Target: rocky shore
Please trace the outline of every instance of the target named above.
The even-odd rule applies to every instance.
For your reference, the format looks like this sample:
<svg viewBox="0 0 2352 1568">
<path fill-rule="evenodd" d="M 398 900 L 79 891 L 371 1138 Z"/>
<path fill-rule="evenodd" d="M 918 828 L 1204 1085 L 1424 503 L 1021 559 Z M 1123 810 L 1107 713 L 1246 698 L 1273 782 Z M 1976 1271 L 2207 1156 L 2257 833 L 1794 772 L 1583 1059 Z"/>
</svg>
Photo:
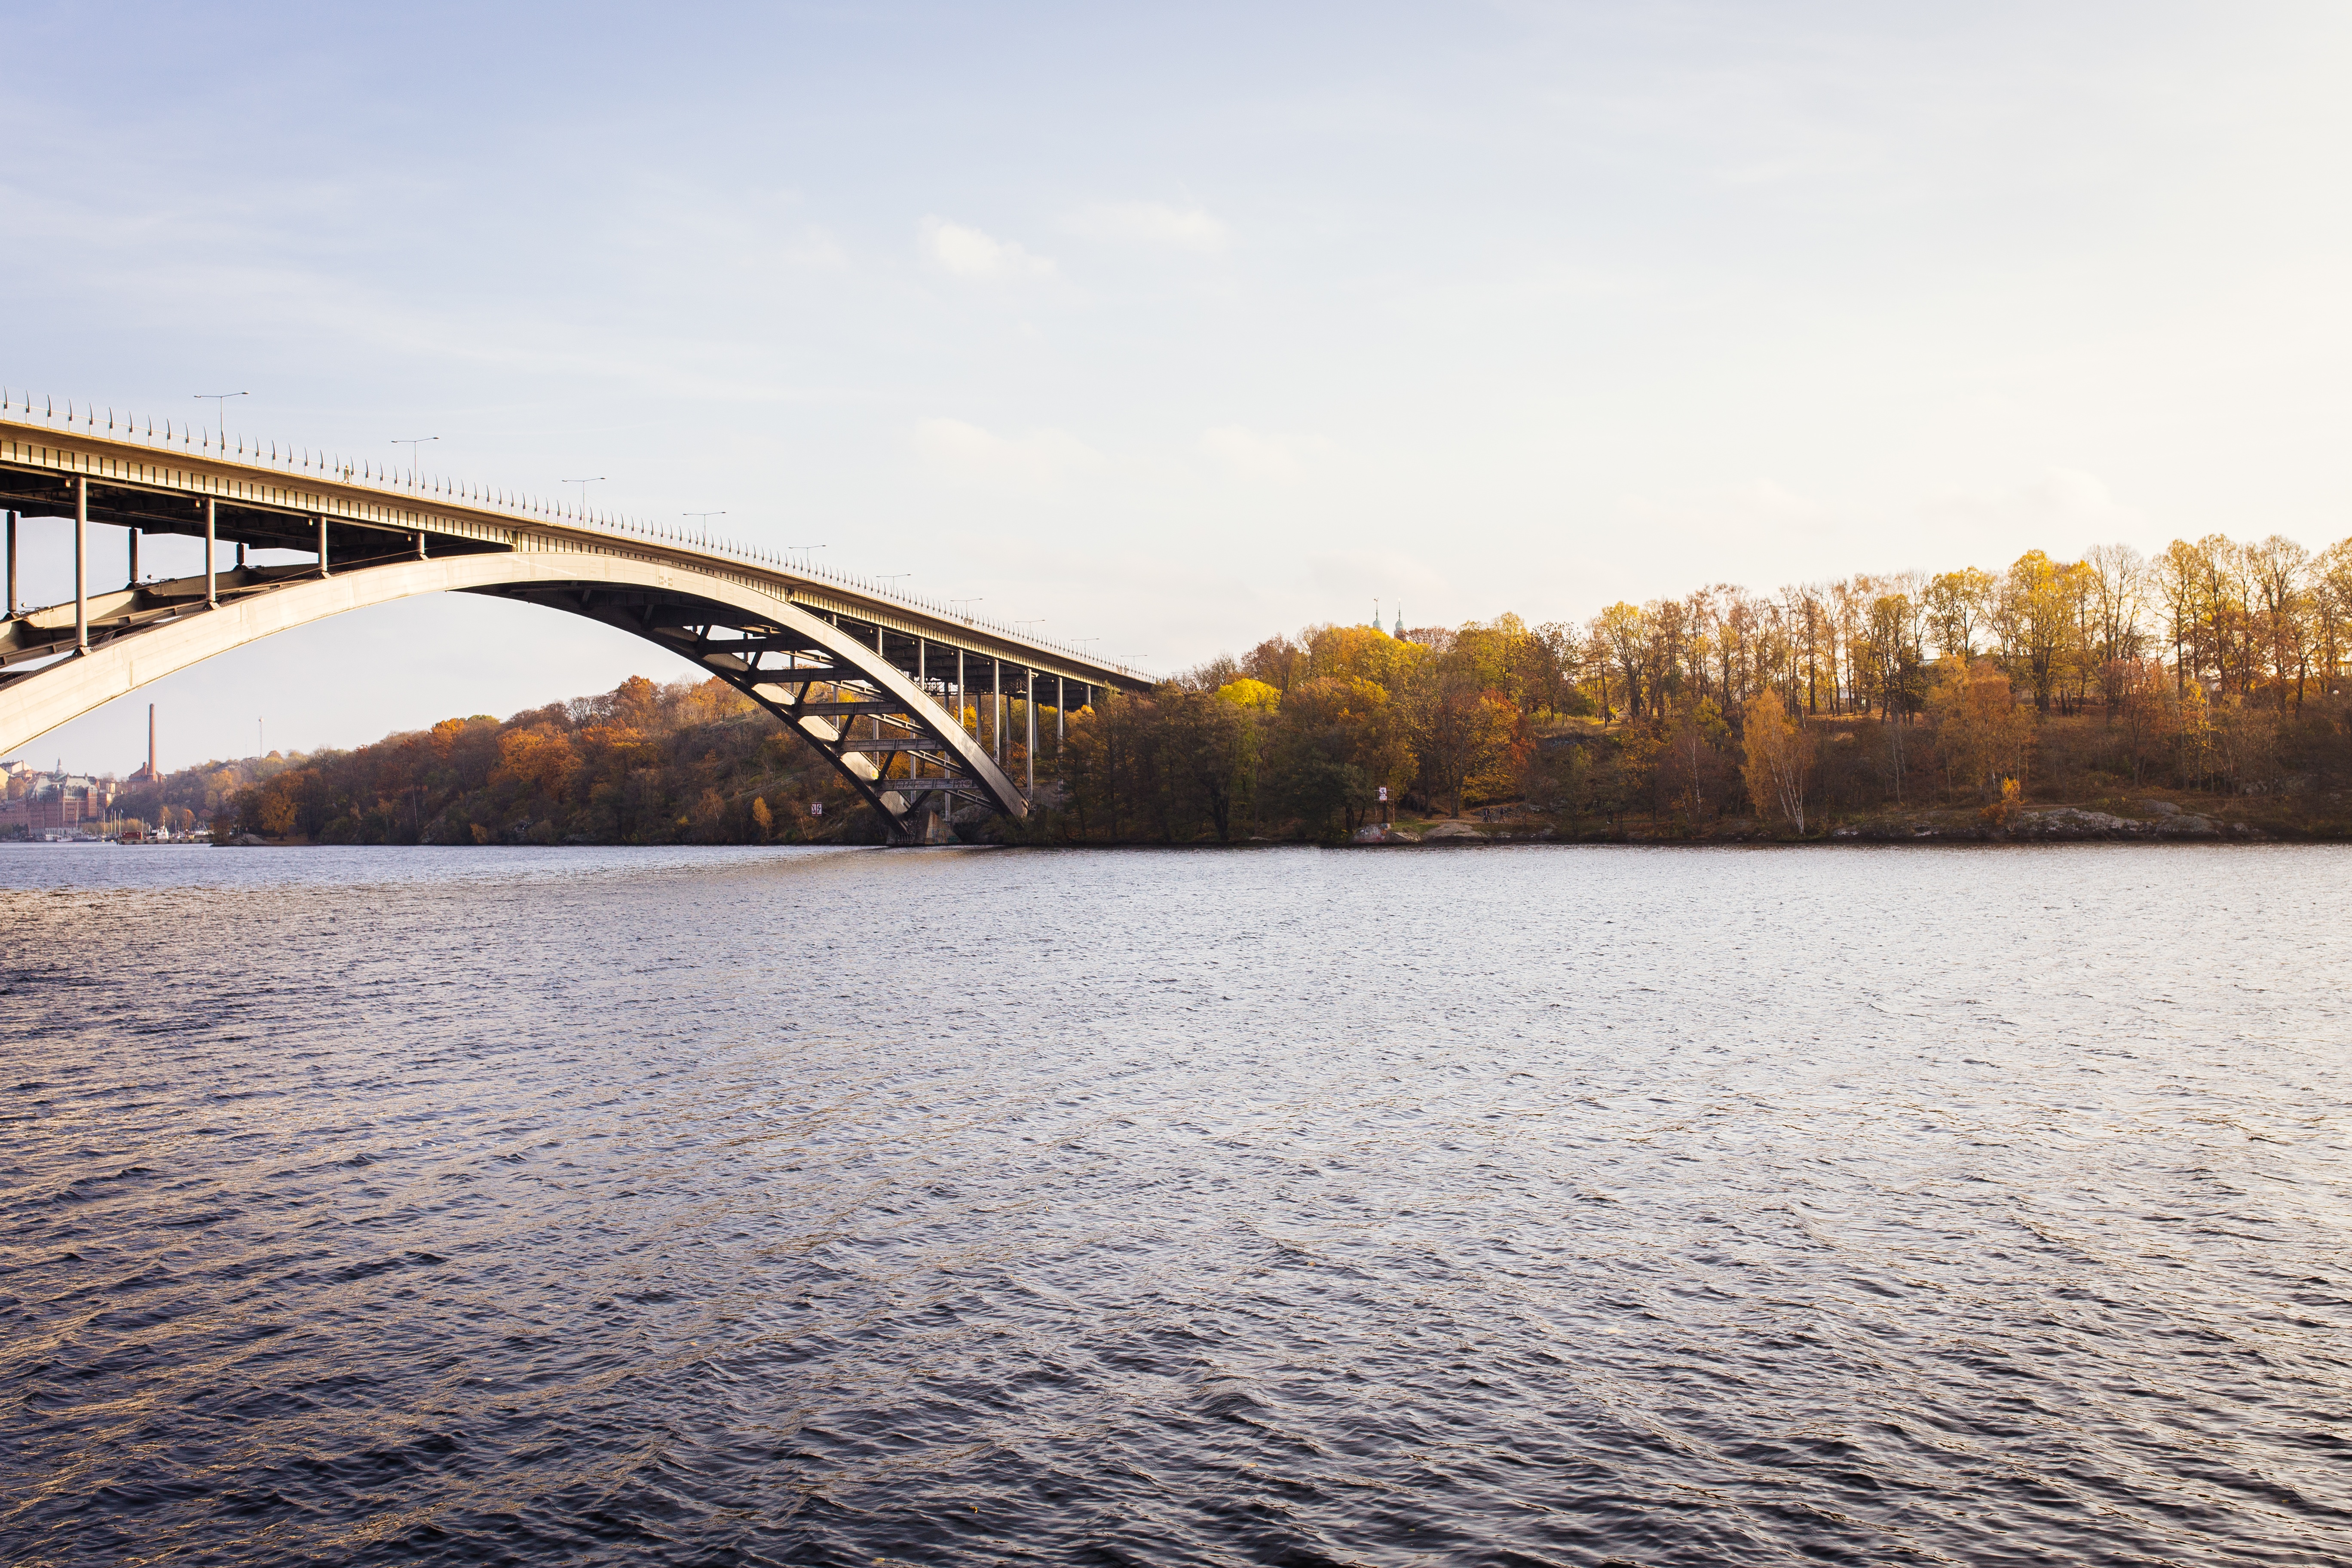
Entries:
<svg viewBox="0 0 2352 1568">
<path fill-rule="evenodd" d="M 2272 836 L 2244 822 L 2219 820 L 2162 803 L 2162 808 L 2143 818 L 2073 806 L 2021 809 L 2004 823 L 1989 821 L 1979 813 L 1941 812 L 1841 825 L 1829 832 L 1831 841 L 1888 842 L 1939 841 L 2026 842 L 2263 840 Z"/>
<path fill-rule="evenodd" d="M 1889 812 L 1862 819 L 1833 822 L 1801 837 L 1746 816 L 1719 819 L 1695 834 L 1681 823 L 1638 818 L 1561 824 L 1502 812 L 1486 813 L 1480 822 L 1450 819 L 1392 826 L 1372 824 L 1358 829 L 1350 842 L 1360 847 L 1532 842 L 1606 842 L 1655 844 L 1708 844 L 1780 842 L 1857 843 L 2265 842 L 2279 837 L 2257 825 L 2188 809 L 2167 800 L 2131 801 L 2117 811 L 2065 805 L 2020 807 L 2004 819 L 1970 807 Z"/>
</svg>

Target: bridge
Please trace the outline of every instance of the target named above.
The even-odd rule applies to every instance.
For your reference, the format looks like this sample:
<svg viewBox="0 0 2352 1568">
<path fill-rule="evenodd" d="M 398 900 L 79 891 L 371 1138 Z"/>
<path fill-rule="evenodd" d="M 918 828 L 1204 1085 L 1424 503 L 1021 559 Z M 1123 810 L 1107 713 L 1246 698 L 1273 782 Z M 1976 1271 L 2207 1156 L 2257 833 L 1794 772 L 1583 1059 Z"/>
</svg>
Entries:
<svg viewBox="0 0 2352 1568">
<path fill-rule="evenodd" d="M 509 599 L 584 617 L 646 639 L 741 691 L 821 754 L 884 819 L 893 843 L 947 842 L 953 815 L 976 809 L 1022 820 L 1029 813 L 1044 724 L 1059 745 L 1069 714 L 1108 692 L 1147 686 L 1139 672 L 926 600 L 762 552 L 720 546 L 703 535 L 272 445 L 0 394 L 0 510 L 5 510 L 6 616 L 0 624 L 0 756 L 142 685 L 227 650 L 327 616 L 425 594 L 463 592 Z M 35 519 L 53 519 L 73 530 L 75 594 L 72 601 L 30 609 L 19 604 L 19 533 Z M 166 579 L 141 574 L 142 540 L 161 533 L 203 540 L 203 573 Z M 90 558 L 91 525 L 126 529 L 121 586 Z"/>
</svg>

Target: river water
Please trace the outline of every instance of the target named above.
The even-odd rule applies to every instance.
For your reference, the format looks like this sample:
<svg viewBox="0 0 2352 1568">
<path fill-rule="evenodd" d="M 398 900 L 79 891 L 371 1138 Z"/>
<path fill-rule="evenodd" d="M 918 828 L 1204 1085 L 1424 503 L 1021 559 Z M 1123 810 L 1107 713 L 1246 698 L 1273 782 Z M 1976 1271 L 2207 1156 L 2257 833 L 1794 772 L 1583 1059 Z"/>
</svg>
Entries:
<svg viewBox="0 0 2352 1568">
<path fill-rule="evenodd" d="M 11 1563 L 2339 1563 L 2352 1557 L 2351 852 L 2337 847 L 1146 851 L 0 849 L 1 1557 Z"/>
</svg>

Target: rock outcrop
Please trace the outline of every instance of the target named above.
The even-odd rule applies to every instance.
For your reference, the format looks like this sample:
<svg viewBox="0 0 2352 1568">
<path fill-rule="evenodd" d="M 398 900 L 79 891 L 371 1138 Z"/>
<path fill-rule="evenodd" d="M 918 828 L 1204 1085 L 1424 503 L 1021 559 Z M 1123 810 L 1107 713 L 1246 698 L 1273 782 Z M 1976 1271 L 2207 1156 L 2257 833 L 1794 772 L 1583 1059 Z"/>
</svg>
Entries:
<svg viewBox="0 0 2352 1568">
<path fill-rule="evenodd" d="M 2151 817 L 2126 817 L 2101 811 L 2068 806 L 2022 810 L 2002 824 L 1968 814 L 1946 813 L 1844 825 L 1830 833 L 1831 839 L 1869 842 L 2037 842 L 2251 840 L 2268 837 L 2243 823 L 2221 823 L 2157 802 Z"/>
</svg>

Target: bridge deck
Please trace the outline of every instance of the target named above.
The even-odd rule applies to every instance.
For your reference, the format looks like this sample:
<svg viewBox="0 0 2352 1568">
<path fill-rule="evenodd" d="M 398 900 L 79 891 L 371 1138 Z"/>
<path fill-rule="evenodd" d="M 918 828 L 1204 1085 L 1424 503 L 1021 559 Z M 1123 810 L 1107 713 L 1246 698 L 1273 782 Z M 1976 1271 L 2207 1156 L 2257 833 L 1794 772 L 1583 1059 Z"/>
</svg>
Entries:
<svg viewBox="0 0 2352 1568">
<path fill-rule="evenodd" d="M 322 521 L 330 566 L 341 569 L 415 557 L 420 551 L 433 558 L 496 551 L 616 553 L 735 580 L 781 596 L 871 640 L 879 632 L 887 653 L 928 662 L 944 654 L 1001 661 L 1009 680 L 1022 671 L 1085 687 L 1132 689 L 1149 683 L 1141 672 L 977 617 L 959 615 L 814 568 L 712 549 L 615 521 L 578 517 L 559 508 L 520 505 L 482 489 L 434 480 L 407 484 L 370 477 L 317 454 L 225 454 L 187 431 L 159 437 L 89 418 L 44 417 L 18 403 L 0 411 L 0 508 L 32 517 L 73 518 L 77 479 L 88 480 L 89 521 L 154 533 L 204 538 L 209 511 L 215 539 L 226 544 L 317 554 Z M 140 608 L 161 609 L 166 595 L 186 595 L 185 578 L 171 584 L 131 584 L 92 595 L 91 615 L 117 594 L 134 593 Z M 20 647 L 0 647 L 0 666 L 26 657 Z M 265 585 L 264 578 L 239 578 L 232 591 Z M 62 610 L 70 627 L 71 605 L 35 614 L 37 621 Z M 94 563 L 94 582 L 116 580 Z M 272 566 L 265 574 L 304 570 Z"/>
</svg>

